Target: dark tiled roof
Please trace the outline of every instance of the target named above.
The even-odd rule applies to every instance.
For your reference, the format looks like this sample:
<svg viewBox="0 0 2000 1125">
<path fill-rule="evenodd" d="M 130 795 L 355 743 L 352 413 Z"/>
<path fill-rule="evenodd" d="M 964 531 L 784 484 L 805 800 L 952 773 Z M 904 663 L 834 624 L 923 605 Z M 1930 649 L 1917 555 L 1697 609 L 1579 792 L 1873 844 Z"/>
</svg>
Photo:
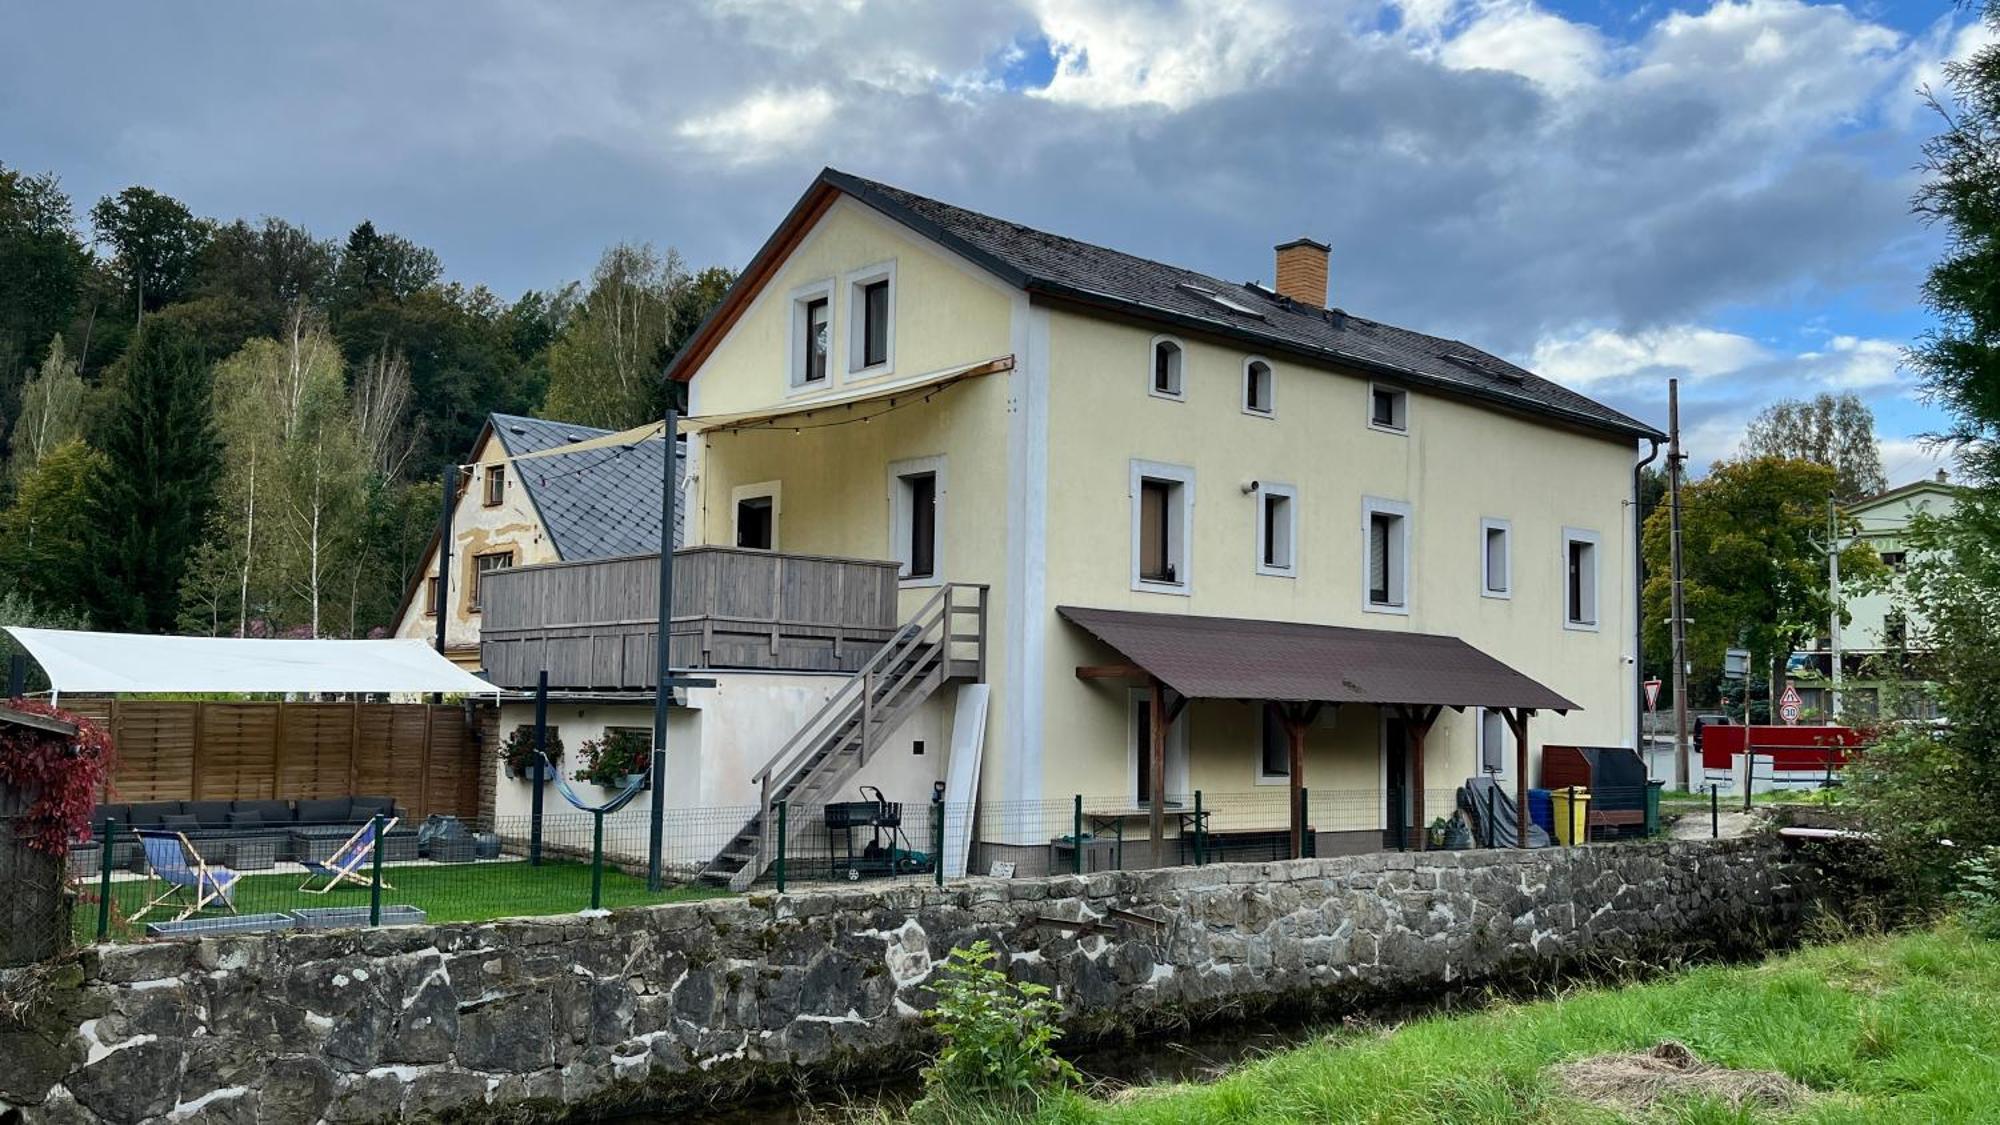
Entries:
<svg viewBox="0 0 2000 1125">
<path fill-rule="evenodd" d="M 511 470 L 533 501 L 562 561 L 658 553 L 663 442 L 646 442 L 515 462 Z M 613 432 L 598 428 L 496 413 L 489 421 L 510 456 L 544 451 Z M 680 543 L 684 519 L 676 526 L 675 543 Z"/>
<path fill-rule="evenodd" d="M 1579 709 L 1565 697 L 1454 636 L 1273 621 L 1098 609 L 1063 606 L 1056 611 L 1186 697 L 1310 702 L 1505 707 L 1560 711 Z"/>
<path fill-rule="evenodd" d="M 827 168 L 821 179 L 968 257 L 1015 286 L 1113 307 L 1139 315 L 1234 336 L 1265 348 L 1305 354 L 1508 407 L 1636 437 L 1664 437 L 1653 427 L 1463 342 L 1431 336 L 1334 310 L 1323 310 L 1286 300 L 1260 286 L 1227 282 L 1200 273 L 1008 222 L 860 177 Z"/>
</svg>

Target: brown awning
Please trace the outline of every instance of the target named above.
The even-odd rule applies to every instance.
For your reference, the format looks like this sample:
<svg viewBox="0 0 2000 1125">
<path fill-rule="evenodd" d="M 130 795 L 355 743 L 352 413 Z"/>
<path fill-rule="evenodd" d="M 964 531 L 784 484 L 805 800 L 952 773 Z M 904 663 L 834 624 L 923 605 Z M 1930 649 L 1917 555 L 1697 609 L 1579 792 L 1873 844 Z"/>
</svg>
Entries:
<svg viewBox="0 0 2000 1125">
<path fill-rule="evenodd" d="M 1518 708 L 1563 712 L 1581 709 L 1565 697 L 1455 637 L 1404 632 L 1271 621 L 1097 609 L 1063 606 L 1056 611 L 1183 696 L 1197 698 Z"/>
</svg>

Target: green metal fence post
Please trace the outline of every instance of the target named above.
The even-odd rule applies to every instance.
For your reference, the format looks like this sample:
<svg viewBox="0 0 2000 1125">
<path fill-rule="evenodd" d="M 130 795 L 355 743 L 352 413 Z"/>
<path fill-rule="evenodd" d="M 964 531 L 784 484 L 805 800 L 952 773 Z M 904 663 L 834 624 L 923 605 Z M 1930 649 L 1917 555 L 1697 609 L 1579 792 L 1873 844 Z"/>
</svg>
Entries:
<svg viewBox="0 0 2000 1125">
<path fill-rule="evenodd" d="M 371 864 L 370 913 L 369 923 L 371 927 L 380 926 L 381 918 L 382 862 L 385 849 L 383 816 L 379 812 L 372 817 L 373 826 L 372 835 L 374 845 L 370 852 Z"/>
<path fill-rule="evenodd" d="M 1315 834 L 1310 826 L 1308 794 L 1310 789 L 1302 786 L 1299 795 L 1301 838 L 1301 858 L 1311 858 L 1316 856 L 1316 843 Z"/>
<path fill-rule="evenodd" d="M 1204 826 L 1203 795 L 1201 790 L 1195 789 L 1193 796 L 1194 828 L 1193 855 L 1195 866 L 1201 866 L 1204 862 Z"/>
<path fill-rule="evenodd" d="M 594 812 L 593 847 L 590 909 L 595 910 L 601 909 L 603 862 L 603 812 Z"/>
<path fill-rule="evenodd" d="M 787 874 L 788 806 L 786 801 L 780 800 L 773 805 L 776 825 L 776 852 L 774 870 L 777 892 L 785 893 Z"/>
<path fill-rule="evenodd" d="M 1711 830 L 1712 838 L 1719 838 L 1719 785 L 1711 784 Z"/>
<path fill-rule="evenodd" d="M 941 888 L 945 881 L 944 849 L 946 806 L 941 799 L 933 802 L 932 864 L 934 871 L 934 883 Z"/>
<path fill-rule="evenodd" d="M 1072 837 L 1074 874 L 1082 875 L 1084 869 L 1082 828 L 1083 818 L 1083 799 L 1081 794 L 1075 794 L 1073 804 L 1073 832 Z"/>
<path fill-rule="evenodd" d="M 112 888 L 113 854 L 117 831 L 117 820 L 109 819 L 106 823 L 103 843 L 96 936 L 98 943 L 108 940 Z"/>
</svg>

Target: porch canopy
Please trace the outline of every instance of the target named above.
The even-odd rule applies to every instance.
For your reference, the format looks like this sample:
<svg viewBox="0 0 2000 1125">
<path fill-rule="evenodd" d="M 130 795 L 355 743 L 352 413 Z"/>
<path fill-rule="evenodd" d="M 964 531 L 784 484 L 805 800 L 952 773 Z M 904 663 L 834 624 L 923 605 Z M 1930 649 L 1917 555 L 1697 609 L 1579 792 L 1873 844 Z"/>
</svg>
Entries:
<svg viewBox="0 0 2000 1125">
<path fill-rule="evenodd" d="M 1581 708 L 1566 697 L 1454 636 L 1276 621 L 1113 610 L 1061 606 L 1058 614 L 1119 653 L 1129 664 L 1078 668 L 1079 678 L 1143 679 L 1153 683 L 1154 826 L 1159 835 L 1166 729 L 1189 699 L 1226 699 L 1263 702 L 1277 714 L 1290 736 L 1293 847 L 1299 853 L 1305 828 L 1298 792 L 1303 786 L 1304 731 L 1322 706 L 1357 703 L 1390 708 L 1403 718 L 1410 742 L 1414 825 L 1423 825 L 1423 739 L 1440 709 L 1478 707 L 1502 712 L 1517 741 L 1517 817 L 1526 822 L 1526 720 L 1537 709 L 1564 713 Z M 1525 823 L 1517 825 L 1522 840 L 1528 838 Z"/>
<path fill-rule="evenodd" d="M 40 664 L 56 692 L 153 693 L 437 693 L 482 694 L 498 692 L 494 684 L 468 673 L 434 651 L 426 642 L 413 639 L 374 640 L 260 639 L 169 636 L 62 630 L 7 626 L 7 630 Z"/>
</svg>

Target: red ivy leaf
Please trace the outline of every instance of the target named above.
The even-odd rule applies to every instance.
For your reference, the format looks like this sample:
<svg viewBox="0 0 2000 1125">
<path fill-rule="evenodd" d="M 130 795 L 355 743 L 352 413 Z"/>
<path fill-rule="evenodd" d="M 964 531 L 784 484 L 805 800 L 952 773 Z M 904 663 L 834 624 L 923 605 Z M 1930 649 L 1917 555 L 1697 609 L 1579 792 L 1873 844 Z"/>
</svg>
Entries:
<svg viewBox="0 0 2000 1125">
<path fill-rule="evenodd" d="M 72 841 L 86 842 L 92 837 L 90 819 L 97 795 L 114 762 L 114 750 L 108 737 L 93 721 L 43 702 L 16 698 L 6 704 L 13 711 L 57 719 L 75 725 L 77 733 L 73 738 L 16 724 L 0 723 L 0 783 L 34 796 L 16 828 L 29 847 L 59 858 L 67 857 Z"/>
</svg>

